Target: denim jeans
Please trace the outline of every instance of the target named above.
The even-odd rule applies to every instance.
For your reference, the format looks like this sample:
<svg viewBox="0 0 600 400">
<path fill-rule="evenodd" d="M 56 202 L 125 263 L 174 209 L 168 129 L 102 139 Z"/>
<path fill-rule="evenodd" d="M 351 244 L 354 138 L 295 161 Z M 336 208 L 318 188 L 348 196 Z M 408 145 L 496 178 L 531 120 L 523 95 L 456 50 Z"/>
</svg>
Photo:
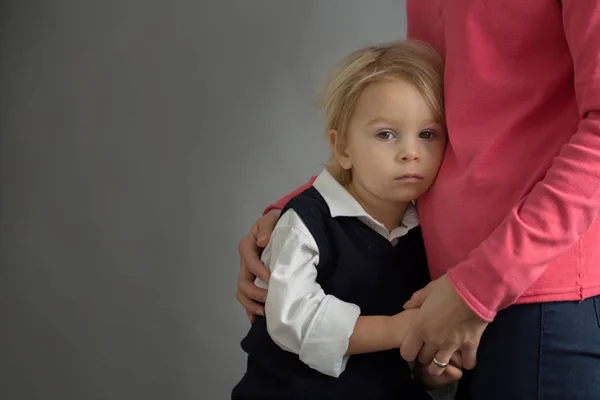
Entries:
<svg viewBox="0 0 600 400">
<path fill-rule="evenodd" d="M 600 295 L 581 302 L 558 302 L 514 305 L 498 313 L 495 319 L 484 332 L 477 355 L 477 367 L 472 371 L 467 371 L 460 382 L 456 399 L 461 400 L 537 400 L 572 399 L 583 400 L 600 399 Z"/>
</svg>

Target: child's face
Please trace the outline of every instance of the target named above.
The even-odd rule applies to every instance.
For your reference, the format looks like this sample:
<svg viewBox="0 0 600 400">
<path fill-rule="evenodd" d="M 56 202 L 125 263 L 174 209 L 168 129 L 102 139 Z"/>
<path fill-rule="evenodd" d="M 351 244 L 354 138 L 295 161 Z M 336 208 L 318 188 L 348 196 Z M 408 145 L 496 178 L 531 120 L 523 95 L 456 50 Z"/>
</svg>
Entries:
<svg viewBox="0 0 600 400">
<path fill-rule="evenodd" d="M 396 79 L 388 79 L 369 85 L 360 96 L 346 136 L 347 140 L 342 151 L 337 154 L 338 162 L 345 168 L 352 168 L 352 185 L 361 187 L 380 200 L 402 202 L 417 199 L 431 186 L 435 179 L 444 155 L 446 140 L 446 133 L 442 126 L 434 121 L 434 116 L 424 99 L 414 87 L 405 81 Z"/>
</svg>

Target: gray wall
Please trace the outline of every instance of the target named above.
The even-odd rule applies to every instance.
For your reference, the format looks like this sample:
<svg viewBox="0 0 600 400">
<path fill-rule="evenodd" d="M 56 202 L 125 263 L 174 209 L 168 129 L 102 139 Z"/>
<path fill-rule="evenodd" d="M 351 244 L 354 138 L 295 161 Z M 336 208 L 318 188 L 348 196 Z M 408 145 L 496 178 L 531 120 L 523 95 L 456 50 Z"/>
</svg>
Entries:
<svg viewBox="0 0 600 400">
<path fill-rule="evenodd" d="M 245 358 L 238 345 L 249 324 L 234 296 L 238 266 L 237 244 L 266 204 L 302 183 L 328 159 L 315 98 L 326 72 L 338 58 L 357 46 L 405 37 L 405 1 L 319 0 L 308 1 L 78 0 L 5 0 L 0 13 L 0 399 L 22 399 L 225 399 L 243 371 Z"/>
</svg>

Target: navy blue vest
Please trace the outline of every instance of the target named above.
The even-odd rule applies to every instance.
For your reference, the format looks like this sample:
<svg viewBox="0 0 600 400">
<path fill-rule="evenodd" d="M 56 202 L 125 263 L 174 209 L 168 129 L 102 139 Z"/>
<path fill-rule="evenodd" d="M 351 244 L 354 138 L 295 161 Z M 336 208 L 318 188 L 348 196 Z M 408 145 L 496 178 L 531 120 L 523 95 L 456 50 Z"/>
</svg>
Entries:
<svg viewBox="0 0 600 400">
<path fill-rule="evenodd" d="M 289 201 L 281 215 L 289 208 L 293 209 L 301 218 L 314 238 L 319 250 L 319 259 L 317 281 L 325 292 L 347 302 L 357 304 L 361 309 L 361 315 L 393 315 L 403 310 L 402 306 L 411 296 L 413 292 L 425 286 L 430 281 L 420 228 L 413 228 L 393 246 L 388 240 L 354 217 L 340 217 L 332 218 L 326 202 L 313 186 Z M 398 349 L 351 356 L 343 373 L 338 378 L 330 377 L 311 368 L 299 360 L 298 355 L 282 350 L 268 335 L 265 318 L 259 318 L 252 326 L 240 345 L 248 354 L 247 372 L 233 391 L 232 399 L 431 399 L 419 385 L 412 380 L 409 365 L 401 359 Z"/>
</svg>

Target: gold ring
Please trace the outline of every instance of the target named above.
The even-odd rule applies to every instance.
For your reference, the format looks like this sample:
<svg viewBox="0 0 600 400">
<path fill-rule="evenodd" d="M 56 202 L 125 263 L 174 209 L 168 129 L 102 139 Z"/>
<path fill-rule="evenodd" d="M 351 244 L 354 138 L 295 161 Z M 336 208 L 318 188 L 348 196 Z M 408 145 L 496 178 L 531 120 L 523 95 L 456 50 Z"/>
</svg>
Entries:
<svg viewBox="0 0 600 400">
<path fill-rule="evenodd" d="M 442 368 L 446 368 L 448 364 L 449 363 L 445 363 L 441 362 L 434 357 L 432 361 L 437 367 Z"/>
</svg>

